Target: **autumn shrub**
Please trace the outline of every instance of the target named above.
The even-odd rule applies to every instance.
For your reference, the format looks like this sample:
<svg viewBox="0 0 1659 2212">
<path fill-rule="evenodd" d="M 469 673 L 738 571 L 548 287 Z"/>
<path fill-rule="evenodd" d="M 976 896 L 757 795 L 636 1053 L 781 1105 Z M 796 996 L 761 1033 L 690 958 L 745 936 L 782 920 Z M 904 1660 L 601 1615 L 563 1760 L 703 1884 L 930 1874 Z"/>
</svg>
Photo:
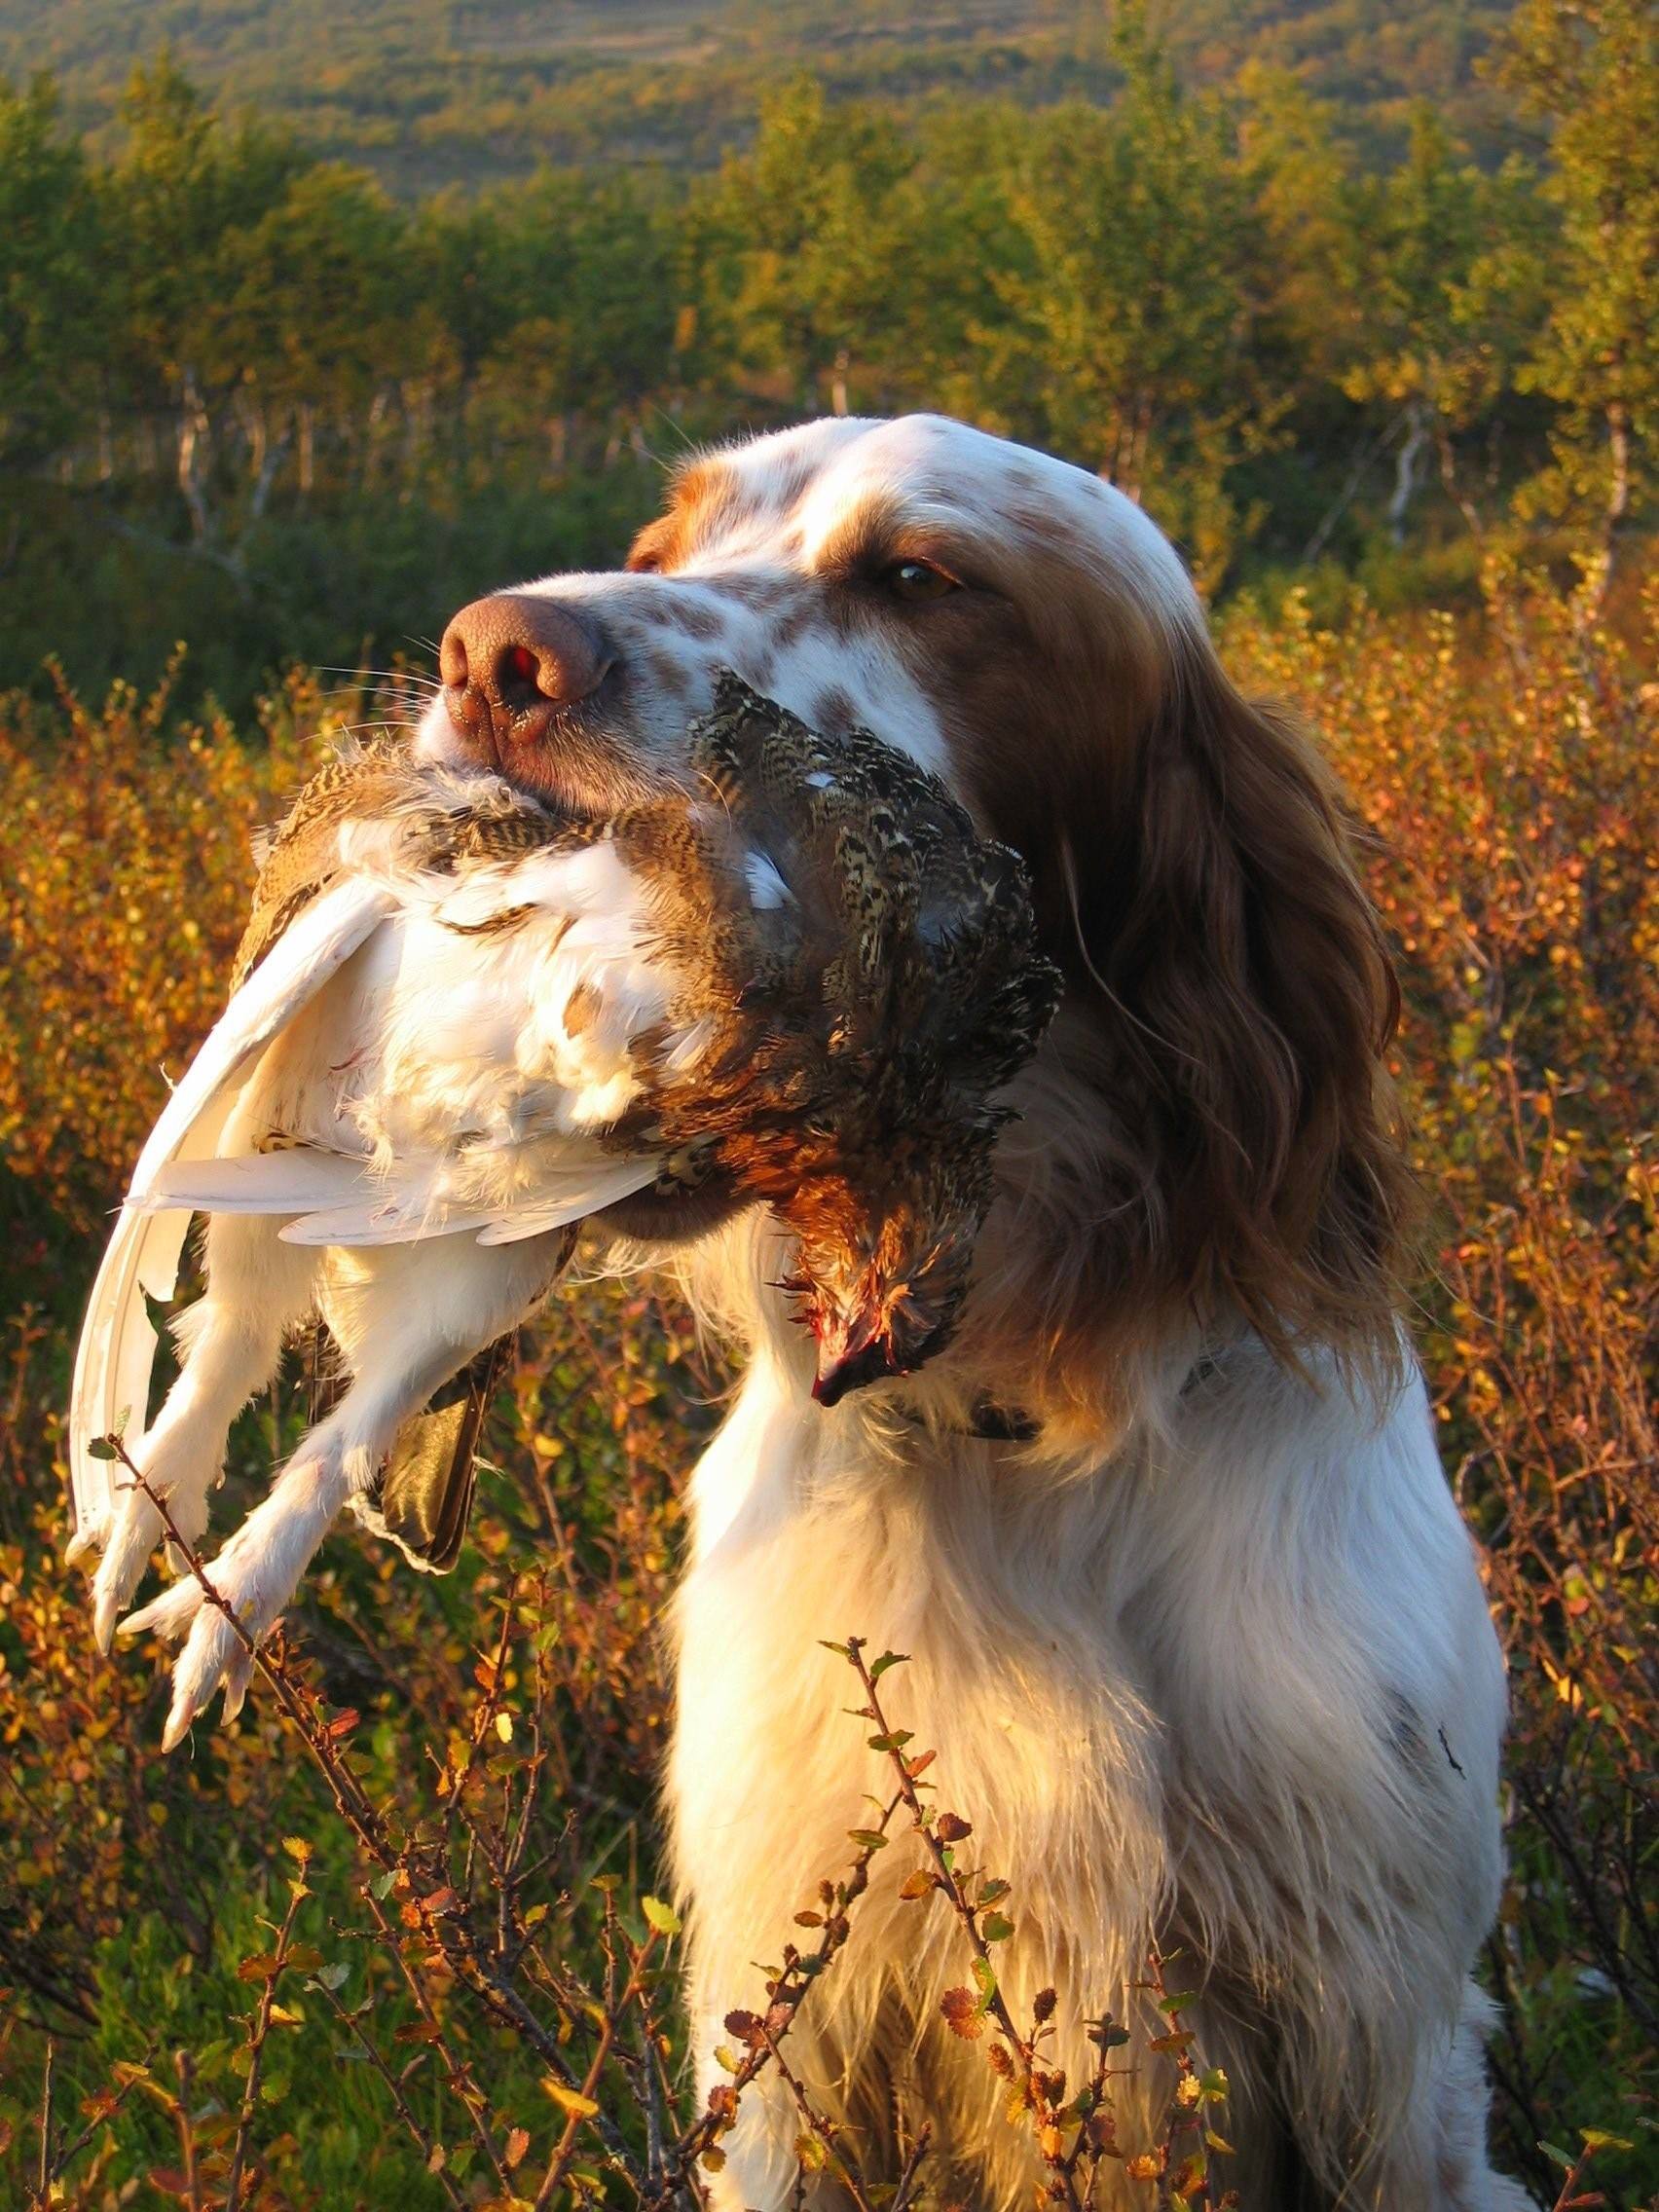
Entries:
<svg viewBox="0 0 1659 2212">
<path fill-rule="evenodd" d="M 1659 1670 L 1652 1640 L 1659 1531 L 1654 1328 L 1659 1190 L 1659 689 L 1649 677 L 1658 594 L 1650 590 L 1641 651 L 1579 630 L 1569 608 L 1549 601 L 1499 606 L 1493 625 L 1469 635 L 1445 615 L 1387 622 L 1362 615 L 1338 638 L 1289 616 L 1271 633 L 1243 624 L 1229 642 L 1245 681 L 1298 701 L 1323 735 L 1375 836 L 1375 883 L 1402 966 L 1407 1010 L 1399 1043 L 1420 1170 L 1435 1208 L 1416 1314 L 1454 1487 L 1483 1542 L 1488 1580 L 1512 1669 L 1510 1886 L 1489 1967 L 1506 2014 L 1493 2058 L 1509 2161 L 1543 2187 L 1550 2169 L 1534 2146 L 1571 2121 L 1632 2127 L 1659 2083 L 1652 2057 L 1659 2041 L 1659 1826 L 1651 1779 L 1659 1734 Z"/>
<path fill-rule="evenodd" d="M 1082 2204 L 1108 2167 L 1147 2205 L 1226 2203 L 1225 2088 L 1181 2027 L 1182 1961 L 1147 1962 L 1180 2080 L 1160 2140 L 1118 2143 L 1109 2091 L 1128 2030 L 1102 2018 L 1093 2079 L 1062 2083 L 1044 2065 L 1045 2018 L 1006 2015 L 995 1984 L 1006 1870 L 974 1864 L 972 1808 L 951 1796 L 949 1746 L 903 1742 L 903 1673 L 855 1641 L 827 1665 L 826 1726 L 866 1727 L 890 1770 L 884 1808 L 848 1806 L 846 1858 L 802 1903 L 797 1942 L 729 1997 L 728 2085 L 695 2108 L 674 2001 L 675 1916 L 659 1896 L 651 1792 L 665 1739 L 667 1689 L 659 1635 L 679 1535 L 680 1482 L 720 1396 L 681 1314 L 646 1283 L 594 1283 L 561 1295 L 526 1340 L 496 1410 L 473 1541 L 452 1578 L 420 1577 L 350 1535 L 329 1544 L 240 1719 L 166 1761 L 155 1749 L 166 1695 L 160 1658 L 92 1651 L 80 1583 L 63 1569 L 62 1414 L 72 1329 L 108 1207 L 164 1091 L 213 1012 L 247 888 L 252 832 L 314 757 L 330 703 L 297 677 L 246 730 L 174 723 L 163 698 L 0 706 L 10 835 L 0 853 L 0 1126 L 6 1137 L 8 1335 L 0 1377 L 0 2173 L 8 2201 L 198 2206 L 691 2204 L 755 2073 L 788 2066 L 794 2010 L 834 2001 L 834 1957 L 857 1937 L 864 1870 L 877 1849 L 909 1853 L 911 1910 L 952 1915 L 964 1965 L 949 2003 L 1000 2080 L 1011 2125 L 1031 2128 L 1055 2200 Z M 1486 1969 L 1503 2017 L 1493 2051 L 1500 2154 L 1545 2202 L 1649 2201 L 1659 2031 L 1659 1913 L 1654 1895 L 1655 1269 L 1659 1196 L 1659 695 L 1639 639 L 1596 634 L 1552 601 L 1494 600 L 1484 618 L 1353 611 L 1327 630 L 1294 597 L 1271 622 L 1235 611 L 1222 644 L 1246 683 L 1303 708 L 1351 788 L 1407 990 L 1398 1053 L 1431 1208 L 1416 1311 L 1452 1481 L 1476 1535 L 1512 1665 L 1514 1714 L 1506 1786 L 1511 1879 Z M 909 2136 L 904 2179 L 878 2187 L 802 2092 L 801 2170 L 840 2167 L 855 2204 L 943 2206 L 946 2147 Z M 229 1477 L 236 1510 L 296 1428 L 302 1375 L 239 1424 Z"/>
</svg>

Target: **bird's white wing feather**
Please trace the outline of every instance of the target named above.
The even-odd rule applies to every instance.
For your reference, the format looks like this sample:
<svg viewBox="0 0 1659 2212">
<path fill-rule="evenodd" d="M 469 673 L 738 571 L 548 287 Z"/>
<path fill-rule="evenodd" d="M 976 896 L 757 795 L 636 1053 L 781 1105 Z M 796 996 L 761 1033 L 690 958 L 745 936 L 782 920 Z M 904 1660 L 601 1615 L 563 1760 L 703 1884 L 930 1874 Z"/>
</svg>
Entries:
<svg viewBox="0 0 1659 2212">
<path fill-rule="evenodd" d="M 284 1241 L 305 1245 L 367 1246 L 402 1242 L 500 1223 L 507 1234 L 484 1237 L 487 1242 L 511 1241 L 584 1218 L 649 1184 L 658 1169 L 655 1157 L 618 1159 L 588 1151 L 550 1165 L 538 1160 L 531 1176 L 517 1176 L 518 1192 L 487 1193 L 489 1160 L 476 1154 L 394 1161 L 385 1172 L 363 1160 L 309 1147 L 170 1165 L 154 1176 L 144 1208 L 295 1217 L 279 1232 Z"/>
<path fill-rule="evenodd" d="M 574 1191 L 540 1202 L 523 1204 L 508 1212 L 498 1212 L 481 1230 L 476 1241 L 482 1246 L 498 1246 L 522 1241 L 595 1214 L 646 1187 L 656 1177 L 659 1161 L 652 1160 L 618 1161 L 591 1184 L 578 1204 Z"/>
<path fill-rule="evenodd" d="M 147 1298 L 163 1304 L 173 1295 L 190 1212 L 173 1210 L 147 1214 L 124 1204 L 97 1273 L 78 1346 L 72 1384 L 69 1457 L 75 1523 L 68 1555 L 71 1561 L 103 1542 L 117 1500 L 112 1463 L 92 1456 L 93 1439 L 129 1429 L 134 1442 L 145 1426 L 150 1383 L 159 1338 L 148 1311 Z M 227 1098 L 199 1118 L 187 1140 L 193 1149 L 214 1145 L 232 1102 Z"/>
<path fill-rule="evenodd" d="M 159 1173 L 181 1155 L 211 1156 L 234 1101 L 233 1080 L 350 957 L 396 903 L 396 893 L 381 883 L 352 878 L 334 887 L 298 917 L 236 994 L 173 1091 L 144 1148 L 94 1284 L 79 1343 L 71 1395 L 69 1457 L 76 1524 L 70 1557 L 101 1544 L 114 1511 L 117 1492 L 110 1462 L 92 1456 L 92 1443 L 126 1424 L 134 1446 L 143 1433 L 158 1338 L 144 1296 L 164 1301 L 172 1295 L 190 1214 L 188 1206 L 152 1211 L 148 1195 Z"/>
<path fill-rule="evenodd" d="M 143 1203 L 155 1173 L 177 1155 L 191 1125 L 254 1053 L 270 1042 L 345 962 L 399 902 L 394 887 L 366 878 L 354 877 L 337 883 L 298 916 L 232 999 L 170 1097 L 142 1151 L 129 1189 L 129 1202 Z"/>
</svg>

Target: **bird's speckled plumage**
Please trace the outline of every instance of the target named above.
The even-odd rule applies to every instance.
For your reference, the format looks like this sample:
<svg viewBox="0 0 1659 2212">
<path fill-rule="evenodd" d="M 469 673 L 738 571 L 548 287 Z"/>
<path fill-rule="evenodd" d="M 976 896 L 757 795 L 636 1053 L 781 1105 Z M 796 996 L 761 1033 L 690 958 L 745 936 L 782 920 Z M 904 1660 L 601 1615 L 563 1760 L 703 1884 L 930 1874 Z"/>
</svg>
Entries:
<svg viewBox="0 0 1659 2212">
<path fill-rule="evenodd" d="M 744 1196 L 763 1198 L 800 1239 L 802 1271 L 821 1346 L 820 1395 L 831 1398 L 864 1378 L 916 1367 L 944 1342 L 965 1289 L 971 1248 L 989 1199 L 991 1145 L 1003 1116 L 990 1097 L 1031 1055 L 1056 1005 L 1059 977 L 1038 953 L 1028 889 L 1017 856 L 983 836 L 937 779 L 860 729 L 830 741 L 727 677 L 693 735 L 693 762 L 719 794 L 748 848 L 765 853 L 797 895 L 785 908 L 747 914 L 714 952 L 713 970 L 748 1017 L 741 1046 L 721 1060 L 721 1075 L 672 1087 L 656 1118 L 671 1142 L 705 1144 Z M 679 935 L 665 923 L 665 947 L 689 962 L 700 922 L 686 906 Z"/>
<path fill-rule="evenodd" d="M 316 1314 L 335 1337 L 350 1384 L 259 1511 L 226 1548 L 257 1615 L 274 1616 L 339 1502 L 349 1502 L 424 1566 L 451 1565 L 464 1521 L 483 1390 L 422 1415 L 434 1390 L 532 1309 L 564 1266 L 580 1219 L 608 1214 L 626 1234 L 672 1236 L 761 1200 L 799 1242 L 793 1288 L 819 1344 L 819 1398 L 916 1369 L 949 1338 L 989 1198 L 999 1089 L 1034 1050 L 1057 999 L 1058 977 L 1038 952 L 1029 893 L 1017 857 L 982 836 L 937 779 L 863 732 L 825 738 L 727 675 L 690 736 L 690 783 L 599 822 L 572 821 L 493 778 L 415 762 L 390 741 L 356 748 L 312 780 L 271 840 L 235 967 L 233 999 L 145 1147 L 83 1332 L 71 1426 L 80 1545 L 102 1547 L 96 1623 L 106 1641 L 159 1530 L 148 1498 L 117 1499 L 91 1443 L 129 1406 L 141 1430 L 153 1344 L 140 1292 L 168 1296 L 188 1211 L 208 1213 L 207 1295 L 185 1318 L 185 1372 L 136 1456 L 198 1533 L 235 1406 L 267 1375 L 282 1329 Z M 198 1664 L 182 1659 L 170 1732 L 175 1738 L 236 1659 L 197 1623 Z M 189 1583 L 133 1619 L 179 1630 L 197 1615 Z M 252 1538 L 302 1466 L 306 1504 Z M 397 1354 L 385 1375 L 375 1346 L 388 1331 Z"/>
<path fill-rule="evenodd" d="M 406 743 L 398 736 L 380 734 L 354 745 L 311 777 L 267 841 L 247 923 L 233 962 L 230 981 L 233 993 L 290 925 L 346 868 L 339 833 L 350 823 L 398 824 L 397 858 L 410 869 L 437 874 L 454 873 L 468 866 L 505 866 L 533 851 L 584 842 L 581 831 L 529 801 L 498 778 L 413 767 Z"/>
</svg>

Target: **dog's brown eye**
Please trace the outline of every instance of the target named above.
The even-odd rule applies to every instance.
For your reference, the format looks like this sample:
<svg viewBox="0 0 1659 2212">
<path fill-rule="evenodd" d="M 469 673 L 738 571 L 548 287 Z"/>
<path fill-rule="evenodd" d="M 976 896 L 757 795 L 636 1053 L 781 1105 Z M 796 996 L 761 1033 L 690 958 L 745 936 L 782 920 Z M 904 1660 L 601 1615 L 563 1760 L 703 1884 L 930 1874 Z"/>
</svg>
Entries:
<svg viewBox="0 0 1659 2212">
<path fill-rule="evenodd" d="M 926 562 L 908 560 L 893 564 L 884 571 L 882 581 L 895 598 L 911 603 L 937 600 L 959 588 L 955 580 L 941 570 Z"/>
</svg>

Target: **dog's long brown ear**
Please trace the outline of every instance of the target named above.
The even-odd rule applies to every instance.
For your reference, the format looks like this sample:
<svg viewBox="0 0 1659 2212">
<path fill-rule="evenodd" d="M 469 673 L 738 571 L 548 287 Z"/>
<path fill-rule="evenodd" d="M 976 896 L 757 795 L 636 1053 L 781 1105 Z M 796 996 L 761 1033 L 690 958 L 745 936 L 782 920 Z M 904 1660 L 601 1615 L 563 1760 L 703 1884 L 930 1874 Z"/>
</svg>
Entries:
<svg viewBox="0 0 1659 2212">
<path fill-rule="evenodd" d="M 1399 1014 L 1398 989 L 1380 923 L 1358 874 L 1346 807 L 1314 749 L 1286 715 L 1246 702 L 1227 680 L 1205 639 L 1196 635 L 1179 649 L 1159 703 L 1127 748 L 1118 734 L 1088 838 L 1073 832 L 1060 846 L 1064 903 L 1058 948 L 1071 966 L 1073 1003 L 1090 1008 L 1102 1037 L 1108 1106 L 1144 1181 L 1119 1217 L 1124 1293 L 1155 1283 L 1206 1312 L 1231 1304 L 1284 1353 L 1304 1331 L 1353 1345 L 1388 1343 L 1402 1238 L 1413 1192 L 1382 1055 Z"/>
</svg>

